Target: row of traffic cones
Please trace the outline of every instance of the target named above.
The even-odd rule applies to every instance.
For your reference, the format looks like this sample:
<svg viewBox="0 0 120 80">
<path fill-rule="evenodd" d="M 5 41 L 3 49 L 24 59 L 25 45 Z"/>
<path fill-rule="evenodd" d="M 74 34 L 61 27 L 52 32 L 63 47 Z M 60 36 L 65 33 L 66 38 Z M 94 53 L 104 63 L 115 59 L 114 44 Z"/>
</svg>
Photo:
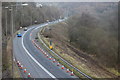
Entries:
<svg viewBox="0 0 120 80">
<path fill-rule="evenodd" d="M 53 60 L 53 63 L 56 63 L 57 61 L 51 57 L 47 56 L 49 55 L 45 53 L 44 54 L 46 57 L 47 58 L 50 60 Z M 70 70 L 68 69 L 65 71 L 68 73 L 70 73 Z M 73 70 L 70 75 L 73 76 L 74 76 Z M 60 63 L 58 61 L 57 66 L 60 66 Z M 63 67 L 62 65 L 61 69 L 65 69 L 64 65 Z"/>
<path fill-rule="evenodd" d="M 27 72 L 26 68 L 22 67 L 24 66 L 22 65 L 21 64 L 18 60 L 17 62 L 17 67 L 18 65 L 19 69 L 23 70 L 24 73 L 28 73 Z M 30 75 L 29 71 L 27 77 L 30 78 L 31 78 L 31 73 Z"/>
<path fill-rule="evenodd" d="M 65 71 L 68 73 L 70 73 L 70 70 L 68 69 Z M 74 76 L 73 70 L 70 75 L 73 76 Z M 53 60 L 53 63 L 57 62 L 54 58 Z M 60 63 L 58 61 L 57 66 L 60 66 Z M 61 69 L 65 69 L 64 65 L 63 67 L 62 65 Z M 51 56 L 50 58 L 49 56 L 49 60 L 52 60 Z M 48 54 L 47 57 L 48 59 Z"/>
<path fill-rule="evenodd" d="M 44 50 L 39 47 L 40 46 L 36 44 L 34 40 L 32 40 L 32 43 L 44 54 L 45 54 Z"/>
<path fill-rule="evenodd" d="M 33 39 L 32 42 L 39 50 L 39 47 L 35 42 Z"/>
<path fill-rule="evenodd" d="M 34 39 L 33 42 L 35 45 L 45 56 L 47 58 L 50 60 L 54 60 L 51 62 L 56 63 L 57 61 L 51 57 L 49 57 L 49 55 L 42 49 L 34 42 Z M 66 69 L 66 72 L 69 73 L 71 72 L 71 74 L 69 75 L 74 76 L 73 70 L 72 72 L 68 69 Z M 58 61 L 57 66 L 60 66 L 60 63 Z M 64 65 L 63 67 L 62 65 L 61 69 L 65 69 Z"/>
<path fill-rule="evenodd" d="M 65 70 L 67 71 L 65 72 L 70 73 L 70 70 L 68 69 Z M 73 76 L 74 76 L 73 70 L 70 75 Z M 62 65 L 61 69 L 65 69 L 64 65 L 63 67 Z"/>
</svg>

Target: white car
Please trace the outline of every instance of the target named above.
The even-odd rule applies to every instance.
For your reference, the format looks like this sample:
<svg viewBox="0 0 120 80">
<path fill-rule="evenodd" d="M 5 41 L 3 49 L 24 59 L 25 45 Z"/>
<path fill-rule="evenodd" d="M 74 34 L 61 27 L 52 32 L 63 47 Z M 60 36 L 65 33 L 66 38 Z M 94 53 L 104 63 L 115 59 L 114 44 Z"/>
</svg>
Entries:
<svg viewBox="0 0 120 80">
<path fill-rule="evenodd" d="M 25 26 L 24 31 L 27 31 L 27 27 L 26 28 Z"/>
<path fill-rule="evenodd" d="M 19 28 L 22 29 L 22 27 Z"/>
</svg>

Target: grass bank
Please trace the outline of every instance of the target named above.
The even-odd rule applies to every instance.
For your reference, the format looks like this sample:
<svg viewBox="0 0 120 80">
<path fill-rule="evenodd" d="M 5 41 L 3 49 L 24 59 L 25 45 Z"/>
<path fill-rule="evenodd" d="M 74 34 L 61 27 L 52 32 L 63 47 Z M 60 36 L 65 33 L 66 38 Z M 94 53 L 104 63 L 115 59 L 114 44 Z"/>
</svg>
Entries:
<svg viewBox="0 0 120 80">
<path fill-rule="evenodd" d="M 79 77 L 80 78 L 88 80 L 87 79 L 87 78 L 81 74 L 73 68 L 60 59 L 60 58 L 50 51 L 40 40 L 41 38 L 43 40 L 45 44 L 49 47 L 49 42 L 46 40 L 45 40 L 43 36 L 38 33 L 38 42 L 39 40 L 40 44 L 42 44 L 42 45 L 46 51 L 56 59 L 59 63 L 63 65 L 71 71 L 73 71 L 75 75 Z M 71 60 L 73 62 L 74 61 L 73 58 L 67 55 L 59 55 L 59 56 L 68 61 L 69 60 Z M 45 29 L 40 29 L 42 30 L 40 32 L 43 30 Z M 56 51 L 55 50 L 55 52 L 56 52 Z M 66 57 L 66 58 L 65 59 L 65 57 Z M 72 63 L 72 65 L 73 65 L 73 64 Z M 88 75 L 88 74 L 87 73 L 87 75 Z"/>
</svg>

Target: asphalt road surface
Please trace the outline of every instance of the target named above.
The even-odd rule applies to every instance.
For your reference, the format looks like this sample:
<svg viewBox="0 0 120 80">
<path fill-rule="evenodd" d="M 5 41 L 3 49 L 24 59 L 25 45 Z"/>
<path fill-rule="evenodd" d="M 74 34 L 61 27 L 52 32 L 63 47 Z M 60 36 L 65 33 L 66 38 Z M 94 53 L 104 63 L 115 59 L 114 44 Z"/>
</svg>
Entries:
<svg viewBox="0 0 120 80">
<path fill-rule="evenodd" d="M 15 36 L 15 38 L 13 40 L 14 58 L 15 56 L 16 60 L 20 62 L 27 70 L 27 71 L 31 73 L 31 77 L 34 78 L 56 78 L 54 79 L 59 78 L 73 78 L 71 79 L 75 78 L 74 79 L 78 77 L 75 76 L 71 76 L 70 73 L 66 73 L 66 70 L 63 70 L 54 63 L 53 62 L 46 58 L 45 57 L 40 50 L 36 48 L 34 44 L 32 42 L 33 39 L 35 39 L 35 37 L 39 30 L 39 28 L 43 26 L 48 24 L 48 23 L 46 23 L 44 24 L 32 26 L 29 27 L 27 31 L 25 31 L 22 29 L 21 28 L 20 32 L 22 35 L 22 37 L 19 37 Z M 50 24 L 54 24 L 56 22 L 51 22 L 53 23 L 49 23 Z M 27 76 L 24 76 L 24 78 L 27 78 Z M 24 74 L 23 72 L 22 74 Z"/>
</svg>

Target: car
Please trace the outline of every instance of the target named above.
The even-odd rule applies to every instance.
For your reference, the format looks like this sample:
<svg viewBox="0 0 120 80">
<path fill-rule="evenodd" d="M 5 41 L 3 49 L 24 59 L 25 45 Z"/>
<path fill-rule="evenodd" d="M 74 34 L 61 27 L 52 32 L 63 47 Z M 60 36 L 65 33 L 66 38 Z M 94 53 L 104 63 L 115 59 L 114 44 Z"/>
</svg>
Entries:
<svg viewBox="0 0 120 80">
<path fill-rule="evenodd" d="M 19 32 L 18 32 L 17 35 L 21 33 Z"/>
<path fill-rule="evenodd" d="M 22 27 L 19 28 L 22 29 Z"/>
<path fill-rule="evenodd" d="M 25 26 L 24 31 L 27 31 L 27 27 L 26 28 Z"/>
<path fill-rule="evenodd" d="M 17 33 L 17 37 L 22 37 L 22 34 L 21 33 Z"/>
</svg>

